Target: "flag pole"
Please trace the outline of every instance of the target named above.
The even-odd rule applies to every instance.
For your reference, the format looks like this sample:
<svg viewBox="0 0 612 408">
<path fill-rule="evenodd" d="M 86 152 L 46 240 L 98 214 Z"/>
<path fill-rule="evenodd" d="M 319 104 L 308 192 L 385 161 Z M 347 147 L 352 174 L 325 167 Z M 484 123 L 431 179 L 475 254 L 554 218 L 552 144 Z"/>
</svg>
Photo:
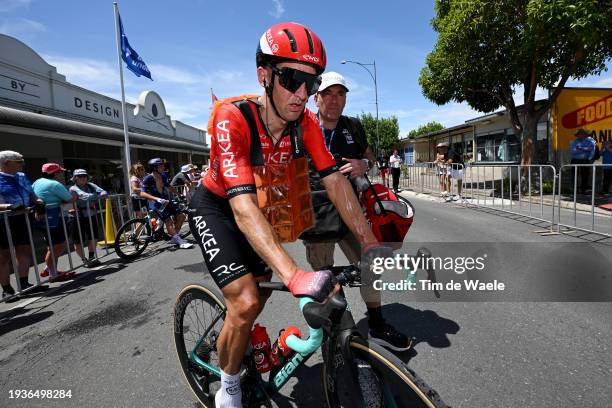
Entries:
<svg viewBox="0 0 612 408">
<path fill-rule="evenodd" d="M 130 193 L 129 171 L 131 167 L 130 146 L 127 119 L 127 109 L 125 101 L 124 80 L 121 53 L 121 40 L 118 5 L 117 2 L 113 2 L 114 7 L 116 39 L 118 62 L 120 75 L 122 111 L 124 135 L 125 155 L 124 182 L 126 198 Z M 131 200 L 125 198 L 129 209 L 131 205 Z"/>
</svg>

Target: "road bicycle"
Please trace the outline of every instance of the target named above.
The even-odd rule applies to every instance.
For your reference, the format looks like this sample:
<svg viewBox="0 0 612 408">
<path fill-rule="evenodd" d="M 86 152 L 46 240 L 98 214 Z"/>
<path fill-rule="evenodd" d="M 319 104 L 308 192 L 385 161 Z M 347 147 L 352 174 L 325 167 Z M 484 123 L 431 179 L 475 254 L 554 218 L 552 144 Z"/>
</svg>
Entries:
<svg viewBox="0 0 612 408">
<path fill-rule="evenodd" d="M 272 407 L 271 399 L 289 380 L 297 367 L 303 364 L 321 347 L 323 360 L 321 376 L 326 405 L 332 408 L 347 407 L 429 407 L 447 407 L 439 395 L 402 361 L 384 348 L 363 338 L 357 329 L 342 288 L 323 305 L 308 298 L 300 298 L 299 305 L 309 327 L 309 338 L 304 340 L 292 335 L 287 338 L 286 343 L 296 353 L 284 359 L 269 373 L 267 381 L 256 369 L 251 350 L 246 352 L 241 373 L 241 383 L 244 407 Z M 226 310 L 223 297 L 216 286 L 195 284 L 184 287 L 177 298 L 174 309 L 174 340 L 179 361 L 188 384 L 203 407 L 213 408 L 215 392 L 220 388 L 220 372 L 216 342 L 224 321 Z M 332 267 L 334 274 L 342 287 L 361 286 L 360 272 L 355 266 Z M 282 283 L 274 282 L 259 283 L 259 288 L 277 291 L 289 291 Z"/>
<path fill-rule="evenodd" d="M 127 221 L 121 226 L 117 232 L 115 239 L 114 248 L 117 255 L 123 259 L 131 261 L 140 256 L 151 242 L 167 241 L 171 238 L 165 231 L 165 223 L 161 221 L 161 214 L 165 207 L 162 208 L 153 210 L 149 210 L 143 218 L 134 218 Z M 179 212 L 187 215 L 188 207 L 184 199 L 177 198 L 172 200 L 173 204 L 178 208 Z M 187 220 L 186 218 L 179 232 L 180 238 L 185 238 L 191 234 Z"/>
</svg>

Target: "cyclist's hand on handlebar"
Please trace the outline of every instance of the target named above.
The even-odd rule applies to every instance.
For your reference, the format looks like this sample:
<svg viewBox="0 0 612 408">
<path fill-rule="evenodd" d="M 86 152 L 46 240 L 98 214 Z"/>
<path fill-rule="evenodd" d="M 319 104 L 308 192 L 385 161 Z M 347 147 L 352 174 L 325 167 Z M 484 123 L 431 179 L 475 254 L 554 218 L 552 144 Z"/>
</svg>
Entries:
<svg viewBox="0 0 612 408">
<path fill-rule="evenodd" d="M 297 297 L 310 297 L 319 302 L 323 302 L 333 290 L 336 284 L 336 280 L 331 271 L 327 270 L 312 272 L 307 272 L 301 269 L 297 269 L 296 273 L 292 277 L 287 286 L 292 294 Z"/>
<path fill-rule="evenodd" d="M 157 198 L 156 201 L 158 204 L 163 205 L 168 203 L 169 201 L 165 199 L 161 198 Z"/>
<path fill-rule="evenodd" d="M 376 259 L 383 258 L 393 258 L 393 249 L 380 243 L 376 243 L 365 247 L 362 256 L 362 261 L 360 264 L 360 269 L 362 273 L 362 277 L 367 273 L 369 273 Z M 382 264 L 382 261 L 376 262 Z"/>
</svg>

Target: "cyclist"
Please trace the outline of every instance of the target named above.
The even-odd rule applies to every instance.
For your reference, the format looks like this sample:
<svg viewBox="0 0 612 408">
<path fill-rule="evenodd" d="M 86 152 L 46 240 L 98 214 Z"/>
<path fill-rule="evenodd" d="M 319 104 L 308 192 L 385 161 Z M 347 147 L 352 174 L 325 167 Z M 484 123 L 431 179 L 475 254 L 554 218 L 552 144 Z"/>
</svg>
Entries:
<svg viewBox="0 0 612 408">
<path fill-rule="evenodd" d="M 140 197 L 148 199 L 149 208 L 159 212 L 161 220 L 165 223 L 168 233 L 171 237 L 169 243 L 176 245 L 183 249 L 191 248 L 194 245 L 182 239 L 178 233 L 186 217 L 170 200 L 170 193 L 174 193 L 174 188 L 169 185 L 167 174 L 164 172 L 165 164 L 163 160 L 159 158 L 154 158 L 148 161 L 148 167 L 150 174 L 144 177 L 141 187 Z M 174 222 L 172 218 L 174 215 Z"/>
<path fill-rule="evenodd" d="M 391 255 L 390 249 L 380 246 L 367 224 L 349 181 L 340 173 L 333 157 L 325 147 L 319 123 L 315 115 L 305 108 L 309 96 L 316 93 L 326 62 L 325 51 L 319 37 L 307 27 L 296 23 L 280 23 L 269 28 L 260 38 L 256 54 L 257 78 L 264 90 L 259 97 L 246 101 L 246 110 L 228 101 L 215 108 L 209 122 L 209 132 L 211 136 L 210 167 L 191 200 L 189 215 L 190 227 L 200 246 L 209 272 L 223 294 L 227 307 L 227 314 L 216 344 L 220 358 L 221 386 L 215 397 L 216 407 L 241 407 L 241 395 L 239 370 L 248 343 L 250 330 L 270 293 L 259 293 L 256 283 L 271 280 L 271 271 L 277 274 L 294 296 L 309 296 L 318 301 L 324 301 L 335 287 L 331 271 L 306 272 L 300 269 L 281 245 L 281 236 L 287 241 L 284 228 L 298 229 L 298 225 L 280 225 L 281 217 L 274 218 L 276 208 L 268 205 L 273 193 L 278 193 L 281 201 L 288 198 L 283 192 L 290 191 L 292 184 L 304 179 L 308 190 L 307 165 L 297 173 L 281 172 L 283 168 L 297 169 L 295 157 L 304 151 L 311 157 L 331 200 L 364 249 L 364 263 L 368 264 L 372 258 Z"/>
<path fill-rule="evenodd" d="M 369 169 L 371 164 L 374 160 L 374 154 L 368 144 L 364 128 L 358 119 L 342 115 L 346 102 L 349 89 L 345 79 L 341 74 L 334 72 L 328 72 L 322 75 L 322 82 L 314 98 L 318 111 L 318 117 L 325 140 L 326 145 L 335 158 L 341 172 L 349 175 L 352 181 L 362 177 Z M 366 302 L 368 312 L 369 334 L 369 340 L 396 351 L 405 351 L 410 347 L 411 343 L 407 337 L 385 321 L 382 315 L 380 291 L 375 291 L 368 285 L 364 285 L 361 289 L 362 297 Z M 350 263 L 357 265 L 360 259 L 360 244 L 352 233 L 348 232 L 345 236 L 322 242 L 304 241 L 308 263 L 315 269 L 325 269 L 334 265 L 334 250 L 337 242 Z M 312 190 L 322 190 L 317 177 L 313 176 L 310 181 Z"/>
</svg>

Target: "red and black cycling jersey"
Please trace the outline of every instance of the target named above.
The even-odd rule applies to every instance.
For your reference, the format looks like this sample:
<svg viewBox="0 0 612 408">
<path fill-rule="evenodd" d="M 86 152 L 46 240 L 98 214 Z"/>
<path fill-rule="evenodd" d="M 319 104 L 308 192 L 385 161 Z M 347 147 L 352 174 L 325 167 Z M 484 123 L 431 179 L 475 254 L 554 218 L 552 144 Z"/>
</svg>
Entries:
<svg viewBox="0 0 612 408">
<path fill-rule="evenodd" d="M 210 135 L 211 139 L 210 156 L 210 167 L 202 182 L 208 190 L 219 196 L 230 198 L 243 193 L 256 193 L 255 181 L 250 161 L 250 129 L 246 119 L 234 104 L 229 103 L 221 106 L 216 111 L 212 130 Z M 306 108 L 301 120 L 304 148 L 312 160 L 316 169 L 322 178 L 338 170 L 335 160 L 325 146 L 319 123 L 316 116 Z M 261 143 L 264 165 L 273 164 L 288 164 L 292 157 L 292 148 L 289 132 L 284 135 L 274 144 L 273 140 L 267 133 L 255 101 L 249 100 L 249 106 L 253 111 Z"/>
</svg>

